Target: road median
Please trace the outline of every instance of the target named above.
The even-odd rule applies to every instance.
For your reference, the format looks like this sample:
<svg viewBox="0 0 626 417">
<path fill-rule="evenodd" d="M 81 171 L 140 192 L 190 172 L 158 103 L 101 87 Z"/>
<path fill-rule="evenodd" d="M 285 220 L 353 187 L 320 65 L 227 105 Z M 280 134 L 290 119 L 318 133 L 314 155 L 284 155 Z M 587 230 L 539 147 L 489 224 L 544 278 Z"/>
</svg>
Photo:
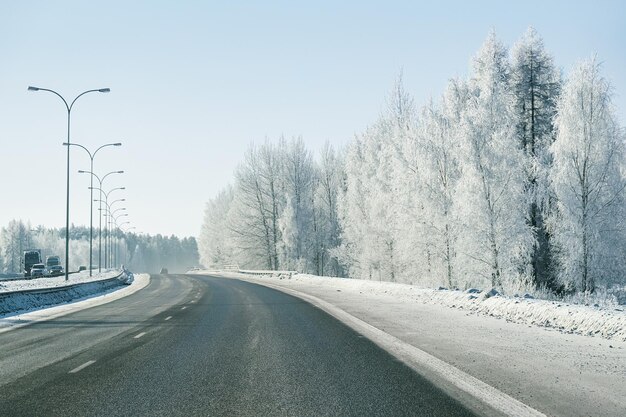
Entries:
<svg viewBox="0 0 626 417">
<path fill-rule="evenodd" d="M 11 291 L 4 291 L 0 292 L 0 316 L 17 313 L 24 311 L 65 303 L 92 295 L 102 293 L 131 282 L 132 274 L 122 271 L 116 271 L 110 273 L 102 279 L 88 280 L 65 285 L 34 287 L 36 288 L 23 288 Z"/>
</svg>

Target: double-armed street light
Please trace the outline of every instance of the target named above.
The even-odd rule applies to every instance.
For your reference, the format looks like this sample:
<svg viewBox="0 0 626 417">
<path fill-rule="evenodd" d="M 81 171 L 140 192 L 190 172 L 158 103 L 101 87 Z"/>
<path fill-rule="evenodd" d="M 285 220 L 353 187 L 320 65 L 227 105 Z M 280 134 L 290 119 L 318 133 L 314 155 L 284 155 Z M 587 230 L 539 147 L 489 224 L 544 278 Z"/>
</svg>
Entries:
<svg viewBox="0 0 626 417">
<path fill-rule="evenodd" d="M 130 215 L 127 213 L 122 213 L 115 216 L 114 213 L 118 210 L 116 210 L 111 213 L 110 217 L 111 223 L 111 230 L 115 233 L 110 239 L 110 245 L 111 245 L 109 254 L 110 258 L 110 264 L 115 265 L 116 261 L 113 250 L 114 250 L 114 237 L 115 239 L 115 246 L 117 249 L 117 237 L 118 233 L 114 230 L 118 228 L 118 219 L 122 217 L 126 217 Z"/>
<path fill-rule="evenodd" d="M 108 88 L 92 89 L 83 92 L 74 98 L 70 105 L 68 102 L 62 95 L 55 91 L 50 89 L 31 86 L 29 86 L 27 91 L 44 91 L 49 92 L 59 97 L 63 102 L 67 111 L 67 145 L 71 144 L 70 136 L 71 116 L 71 111 L 74 105 L 79 98 L 86 94 L 93 92 L 107 93 L 111 90 Z M 67 164 L 66 187 L 66 225 L 65 248 L 65 280 L 69 280 L 69 229 L 70 225 L 69 218 L 69 206 L 70 184 L 70 146 L 67 146 Z"/>
<path fill-rule="evenodd" d="M 87 152 L 90 158 L 90 169 L 89 173 L 93 173 L 90 177 L 90 187 L 93 187 L 93 177 L 96 174 L 93 174 L 94 168 L 93 170 L 94 159 L 98 151 L 106 147 L 113 146 L 117 147 L 123 145 L 118 142 L 116 143 L 111 143 L 105 144 L 96 149 L 93 153 L 88 149 L 84 146 L 76 143 L 63 143 L 64 146 L 77 146 L 81 148 Z M 93 188 L 91 188 L 90 191 L 90 247 L 89 270 L 89 275 L 92 276 L 93 266 L 93 252 L 92 248 L 93 234 Z M 79 173 L 83 173 L 85 171 L 79 171 Z"/>
<path fill-rule="evenodd" d="M 128 221 L 123 223 L 119 226 L 119 228 L 124 236 L 124 240 L 127 241 L 126 235 L 132 230 L 135 230 L 136 228 L 137 227 L 133 226 L 125 228 L 121 227 L 124 226 L 124 223 L 131 223 Z M 128 247 L 126 245 L 126 249 L 124 252 L 123 263 L 126 264 L 127 262 Z"/>
<path fill-rule="evenodd" d="M 104 194 L 106 200 L 99 199 L 98 201 L 105 203 L 106 209 L 110 214 L 110 207 L 115 203 L 121 201 L 125 201 L 125 199 L 120 199 L 113 201 L 110 205 L 108 202 L 108 198 L 110 194 L 114 191 L 119 190 L 125 190 L 125 187 L 117 187 L 112 189 L 107 192 L 105 192 L 102 188 L 98 187 L 89 187 L 100 191 L 101 195 Z M 105 268 L 108 267 L 107 262 L 107 250 L 108 244 L 107 246 L 106 239 L 107 235 L 110 235 L 110 230 L 107 231 L 107 223 L 105 223 L 105 238 Z M 100 210 L 100 214 L 102 217 L 102 209 L 98 209 Z"/>
<path fill-rule="evenodd" d="M 99 184 L 99 189 L 102 190 L 102 185 L 104 181 L 109 175 L 114 174 L 121 174 L 125 172 L 123 170 L 117 171 L 112 171 L 106 174 L 101 178 L 92 171 L 79 170 L 78 173 L 86 173 L 91 174 L 92 180 L 94 176 L 98 180 Z M 99 261 L 98 266 L 99 272 L 101 272 L 102 256 L 102 216 L 99 216 L 99 234 L 98 232 L 99 243 L 98 247 L 99 253 Z M 102 210 L 102 195 L 100 195 L 100 199 L 92 199 L 91 204 L 95 201 L 100 201 L 99 214 Z M 93 196 L 93 188 L 91 190 Z M 93 181 L 91 186 L 93 187 Z M 102 194 L 101 190 L 99 194 Z M 121 199 L 124 201 L 126 199 Z"/>
<path fill-rule="evenodd" d="M 128 227 L 128 229 L 124 230 L 123 226 L 127 226 L 132 222 L 128 221 L 125 221 L 117 225 L 118 232 L 121 233 L 121 240 L 125 242 L 125 237 L 127 230 L 134 229 L 134 227 Z M 119 243 L 116 247 L 115 255 L 116 265 L 121 263 L 120 262 L 120 256 Z M 124 263 L 126 263 L 126 255 L 127 249 L 125 246 L 124 255 Z"/>
<path fill-rule="evenodd" d="M 118 236 L 118 242 L 115 247 L 115 251 L 113 254 L 114 260 L 114 264 L 117 265 L 119 264 L 119 240 L 120 238 Z M 119 224 L 116 223 L 116 227 L 118 231 L 117 235 L 119 236 L 120 232 L 122 235 L 123 238 L 125 233 L 125 232 L 122 228 L 122 226 L 132 223 L 129 221 L 125 221 Z"/>
</svg>

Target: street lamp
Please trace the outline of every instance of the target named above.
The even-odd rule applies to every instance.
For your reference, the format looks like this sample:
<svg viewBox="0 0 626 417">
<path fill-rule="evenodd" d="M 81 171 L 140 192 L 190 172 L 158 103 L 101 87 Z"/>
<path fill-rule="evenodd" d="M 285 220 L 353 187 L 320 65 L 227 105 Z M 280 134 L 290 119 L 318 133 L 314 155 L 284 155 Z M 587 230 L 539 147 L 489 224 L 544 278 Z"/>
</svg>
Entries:
<svg viewBox="0 0 626 417">
<path fill-rule="evenodd" d="M 126 235 L 127 235 L 129 231 L 134 230 L 137 228 L 133 226 L 132 227 L 128 227 L 125 229 L 121 227 L 123 225 L 120 225 L 119 229 L 120 229 L 124 237 L 125 245 L 124 258 L 123 263 L 126 264 L 128 263 L 128 256 L 129 250 Z"/>
<path fill-rule="evenodd" d="M 93 253 L 92 249 L 93 231 L 93 188 L 91 188 L 90 191 L 90 246 L 89 269 L 89 275 L 92 276 L 93 264 Z M 123 144 L 119 143 L 111 143 L 105 144 L 96 149 L 93 153 L 88 150 L 85 146 L 75 143 L 63 143 L 64 146 L 77 146 L 81 148 L 87 152 L 90 158 L 90 173 L 93 173 L 93 167 L 94 159 L 98 151 L 105 147 L 114 146 L 120 146 Z M 90 186 L 93 187 L 93 175 L 90 178 Z"/>
<path fill-rule="evenodd" d="M 65 105 L 67 112 L 67 144 L 71 143 L 70 137 L 71 115 L 71 111 L 76 101 L 82 96 L 88 93 L 95 92 L 107 93 L 111 90 L 108 88 L 94 89 L 85 91 L 75 97 L 71 104 L 68 104 L 64 97 L 55 91 L 50 89 L 29 86 L 27 91 L 44 91 L 52 93 L 59 97 Z M 66 249 L 65 258 L 65 280 L 69 280 L 69 210 L 70 180 L 70 145 L 67 148 L 67 164 L 66 187 L 66 222 L 65 251 Z"/>
<path fill-rule="evenodd" d="M 114 237 L 115 239 L 115 249 L 117 249 L 117 238 L 118 232 L 115 231 L 115 229 L 118 229 L 118 219 L 122 217 L 126 217 L 130 215 L 127 213 L 122 213 L 114 216 L 115 211 L 111 212 L 110 216 L 111 222 L 111 229 L 114 233 L 110 239 L 110 245 L 111 245 L 109 253 L 111 264 L 116 264 L 116 260 L 114 251 Z M 113 227 L 115 224 L 115 228 Z"/>
<path fill-rule="evenodd" d="M 124 238 L 125 232 L 122 228 L 122 226 L 132 223 L 129 221 L 125 221 L 119 224 L 115 224 L 118 230 L 118 236 L 120 232 Z M 116 265 L 120 263 L 119 260 L 119 237 L 118 239 L 118 243 L 116 244 L 114 256 L 114 262 Z"/>
<path fill-rule="evenodd" d="M 86 173 L 91 174 L 92 180 L 94 176 L 95 176 L 99 183 L 100 189 L 102 189 L 102 185 L 107 176 L 114 174 L 121 174 L 125 172 L 123 170 L 117 171 L 112 171 L 106 174 L 101 178 L 92 171 L 79 170 L 78 173 Z M 102 256 L 101 250 L 102 248 L 102 216 L 99 216 L 99 235 L 98 233 L 99 241 L 99 272 L 101 272 Z M 102 194 L 100 199 L 92 199 L 92 204 L 94 200 L 95 201 L 100 201 L 99 214 L 101 214 L 102 208 Z M 90 194 L 93 194 L 93 189 L 92 189 Z M 93 187 L 93 182 L 91 182 L 92 186 Z M 100 190 L 101 195 L 102 193 Z"/>
<path fill-rule="evenodd" d="M 104 192 L 102 188 L 98 187 L 89 187 L 100 191 L 101 195 L 104 194 L 105 198 L 104 202 L 108 209 L 110 214 L 110 207 L 113 203 L 112 202 L 109 206 L 108 201 L 108 197 L 113 191 L 120 190 L 124 190 L 127 188 L 123 187 L 117 187 L 112 189 L 107 192 Z M 106 235 L 105 238 L 105 267 L 107 267 L 106 263 L 107 261 L 107 252 Z M 125 200 L 123 199 L 119 199 L 115 201 L 114 202 Z M 102 215 L 102 209 L 99 209 L 101 213 L 99 214 Z M 106 224 L 105 222 L 105 230 L 107 229 Z M 110 235 L 110 230 L 109 233 L 104 233 Z"/>
</svg>

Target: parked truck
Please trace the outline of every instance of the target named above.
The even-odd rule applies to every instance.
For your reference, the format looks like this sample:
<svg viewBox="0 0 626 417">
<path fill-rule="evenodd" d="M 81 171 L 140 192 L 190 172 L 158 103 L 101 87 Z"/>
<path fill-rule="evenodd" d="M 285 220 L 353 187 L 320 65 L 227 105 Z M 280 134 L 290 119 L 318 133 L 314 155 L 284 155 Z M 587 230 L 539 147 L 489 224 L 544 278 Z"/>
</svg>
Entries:
<svg viewBox="0 0 626 417">
<path fill-rule="evenodd" d="M 24 251 L 23 263 L 24 267 L 24 273 L 25 277 L 29 277 L 33 265 L 42 263 L 41 250 L 39 249 L 33 249 Z"/>
</svg>

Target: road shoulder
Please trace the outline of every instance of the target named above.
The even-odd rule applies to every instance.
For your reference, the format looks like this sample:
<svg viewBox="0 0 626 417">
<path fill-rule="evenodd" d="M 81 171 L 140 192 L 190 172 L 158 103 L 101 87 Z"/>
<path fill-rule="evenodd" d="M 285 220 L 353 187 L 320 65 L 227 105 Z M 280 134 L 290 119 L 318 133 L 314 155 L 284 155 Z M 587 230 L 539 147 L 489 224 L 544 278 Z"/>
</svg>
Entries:
<svg viewBox="0 0 626 417">
<path fill-rule="evenodd" d="M 376 329 L 446 363 L 514 399 L 544 413 L 552 415 L 581 415 L 610 416 L 623 414 L 626 409 L 626 343 L 585 336 L 560 333 L 552 330 L 512 323 L 491 317 L 480 316 L 451 308 L 402 300 L 383 294 L 368 294 L 346 286 L 328 285 L 321 280 L 313 281 L 258 277 L 227 273 L 225 277 L 240 279 L 285 291 L 294 290 L 321 300 Z"/>
</svg>

